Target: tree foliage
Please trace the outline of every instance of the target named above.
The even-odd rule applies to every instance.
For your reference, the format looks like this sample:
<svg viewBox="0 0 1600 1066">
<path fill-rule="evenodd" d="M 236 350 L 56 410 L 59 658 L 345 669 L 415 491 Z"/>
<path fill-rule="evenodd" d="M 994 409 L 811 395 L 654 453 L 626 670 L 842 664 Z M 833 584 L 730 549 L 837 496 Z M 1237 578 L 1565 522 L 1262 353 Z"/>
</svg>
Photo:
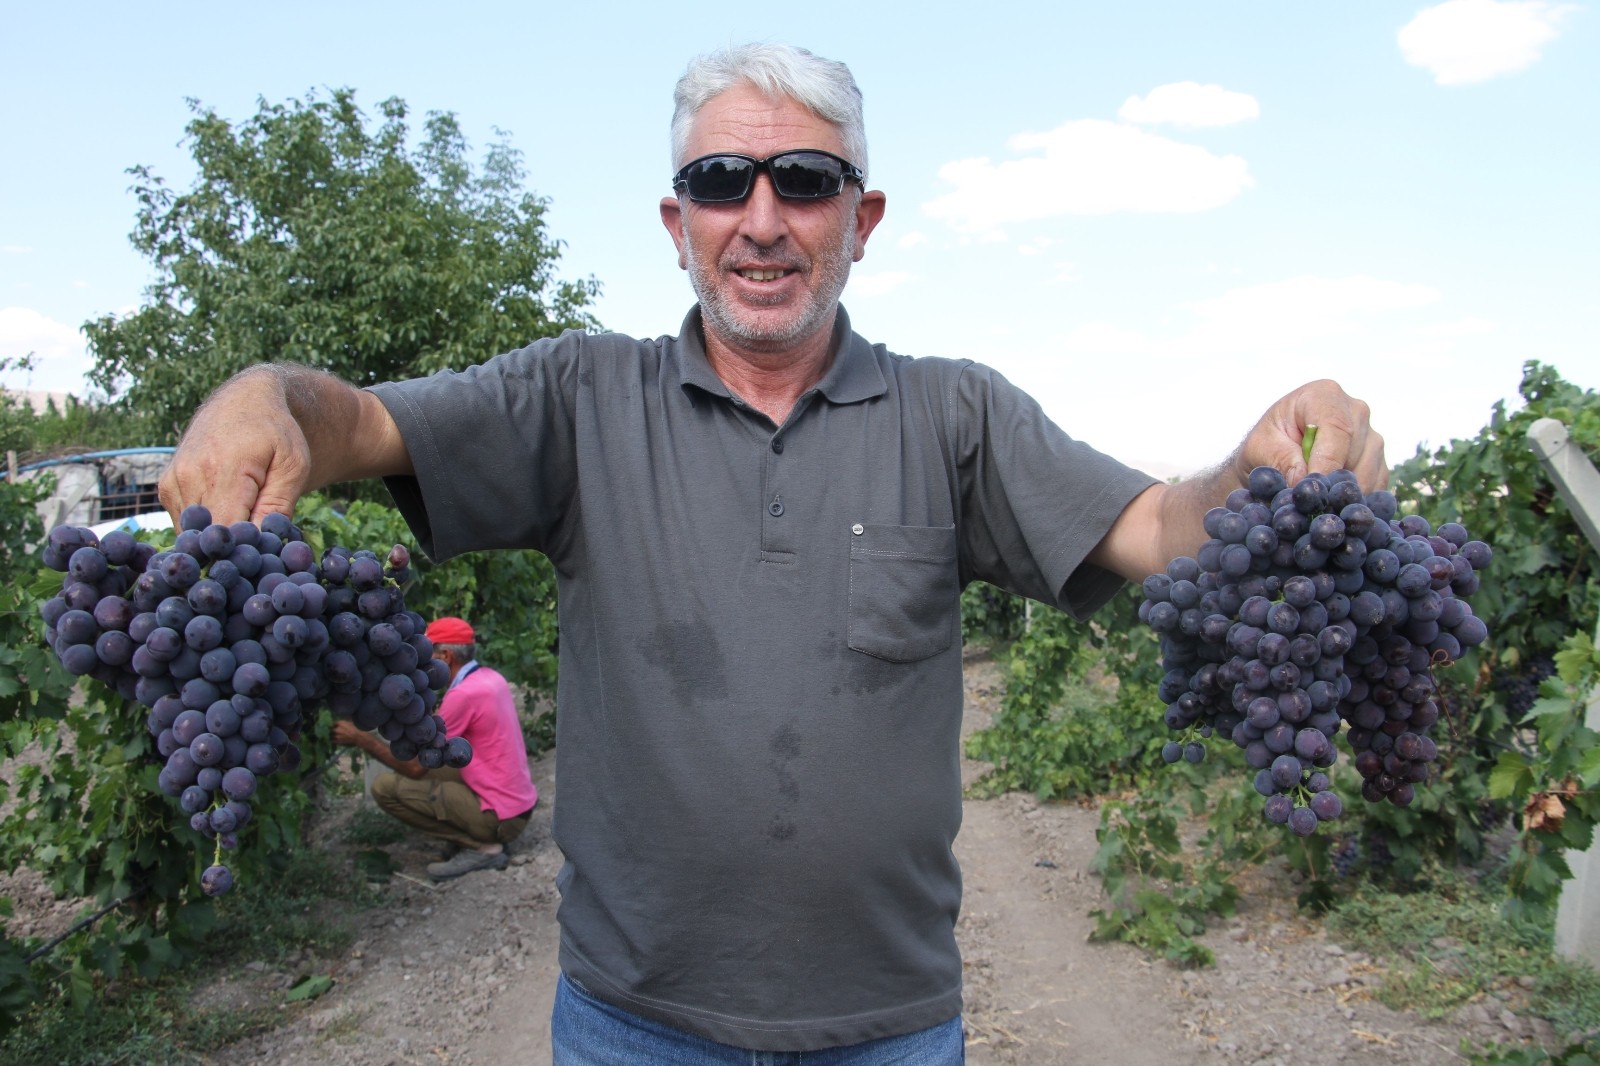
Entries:
<svg viewBox="0 0 1600 1066">
<path fill-rule="evenodd" d="M 490 146 L 480 168 L 472 167 L 458 120 L 447 112 L 427 115 L 419 144 L 412 146 L 405 102 L 390 98 L 379 105 L 381 121 L 372 128 L 350 89 L 260 107 L 255 115 L 236 126 L 194 100 L 186 139 L 198 171 L 190 188 L 178 193 L 143 165 L 132 169 L 139 209 L 131 241 L 157 270 L 142 307 L 123 318 L 107 315 L 84 325 L 96 363 L 90 378 L 124 408 L 150 417 L 170 444 L 208 393 L 228 376 L 257 362 L 283 360 L 316 366 L 360 386 L 464 366 L 570 328 L 594 326 L 587 308 L 598 291 L 597 281 L 561 281 L 554 275 L 561 247 L 545 228 L 546 201 L 522 189 L 522 157 L 503 137 Z"/>
</svg>

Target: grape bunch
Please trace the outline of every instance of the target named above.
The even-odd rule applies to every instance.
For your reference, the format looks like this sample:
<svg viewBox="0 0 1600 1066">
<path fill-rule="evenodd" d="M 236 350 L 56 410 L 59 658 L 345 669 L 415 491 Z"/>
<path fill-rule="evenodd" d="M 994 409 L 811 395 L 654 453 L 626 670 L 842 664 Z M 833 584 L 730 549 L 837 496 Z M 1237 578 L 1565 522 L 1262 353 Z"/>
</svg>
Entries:
<svg viewBox="0 0 1600 1066">
<path fill-rule="evenodd" d="M 48 643 L 69 673 L 94 678 L 148 709 L 146 723 L 163 763 L 157 787 L 177 801 L 191 828 L 216 844 L 213 863 L 200 877 L 203 893 L 220 896 L 234 881 L 221 853 L 236 848 L 261 777 L 300 766 L 299 740 L 307 717 L 326 704 L 334 714 L 383 735 L 398 759 L 417 759 L 426 768 L 466 765 L 473 753 L 465 738 L 450 738 L 435 708 L 450 676 L 445 664 L 434 659 L 422 617 L 405 608 L 401 584 L 409 580 L 409 554 L 397 544 L 383 563 L 373 551 L 329 547 L 319 559 L 288 516 L 271 513 L 259 523 L 214 524 L 206 507 L 185 508 L 172 549 L 162 552 L 119 529 L 99 538 L 89 529 L 62 524 L 51 530 L 40 555 L 44 565 L 63 574 L 61 591 L 41 605 Z"/>
<path fill-rule="evenodd" d="M 1494 677 L 1494 685 L 1503 695 L 1507 711 L 1514 720 L 1520 720 L 1528 714 L 1538 697 L 1539 687 L 1544 680 L 1555 674 L 1554 660 L 1548 656 L 1539 656 L 1521 672 L 1501 672 Z"/>
<path fill-rule="evenodd" d="M 1164 760 L 1200 762 L 1206 750 L 1198 738 L 1223 735 L 1244 751 L 1268 819 L 1304 836 L 1343 812 L 1327 772 L 1338 760 L 1334 741 L 1344 727 L 1366 800 L 1408 805 L 1438 752 L 1428 732 L 1439 717 L 1433 666 L 1449 664 L 1489 635 L 1468 602 L 1493 551 L 1456 522 L 1434 529 L 1419 515 L 1398 516 L 1398 501 L 1386 490 L 1363 495 L 1351 471 L 1309 475 L 1291 487 L 1275 468 L 1260 467 L 1204 519 L 1208 540 L 1193 557 L 1181 557 L 1144 581 L 1139 617 L 1160 635 L 1164 675 L 1160 688 L 1168 726 L 1185 737 L 1163 745 Z"/>
</svg>

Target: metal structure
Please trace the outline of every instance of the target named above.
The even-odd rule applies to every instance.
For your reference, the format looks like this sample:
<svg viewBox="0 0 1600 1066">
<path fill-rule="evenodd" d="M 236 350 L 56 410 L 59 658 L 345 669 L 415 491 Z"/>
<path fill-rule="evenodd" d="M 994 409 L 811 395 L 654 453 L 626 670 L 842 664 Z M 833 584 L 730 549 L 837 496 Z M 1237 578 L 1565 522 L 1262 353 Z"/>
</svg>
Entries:
<svg viewBox="0 0 1600 1066">
<path fill-rule="evenodd" d="M 160 528 L 167 524 L 157 493 L 157 481 L 174 451 L 173 447 L 143 447 L 90 452 L 56 457 L 18 466 L 8 462 L 0 477 L 29 480 L 53 473 L 55 480 L 53 493 L 37 507 L 46 530 L 63 523 L 94 528 L 99 532 L 125 524 L 131 528 Z"/>
</svg>

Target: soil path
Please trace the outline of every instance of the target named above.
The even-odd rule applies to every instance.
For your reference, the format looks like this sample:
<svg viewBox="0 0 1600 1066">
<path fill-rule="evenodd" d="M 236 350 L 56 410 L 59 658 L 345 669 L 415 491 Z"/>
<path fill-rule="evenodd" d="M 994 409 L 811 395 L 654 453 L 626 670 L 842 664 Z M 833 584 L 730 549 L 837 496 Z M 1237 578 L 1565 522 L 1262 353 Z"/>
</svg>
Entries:
<svg viewBox="0 0 1600 1066">
<path fill-rule="evenodd" d="M 1070 1063 L 1158 1066 L 1199 1056 L 1231 1063 L 1460 1063 L 1459 1040 L 1523 1035 L 1521 1020 L 1495 1002 L 1447 1025 L 1387 1011 L 1368 995 L 1381 973 L 1372 961 L 1327 942 L 1319 926 L 1294 914 L 1293 891 L 1266 870 L 1251 884 L 1240 916 L 1205 934 L 1219 964 L 1203 971 L 1179 971 L 1125 944 L 1088 944 L 1089 911 L 1105 902 L 1099 881 L 1088 872 L 1099 814 L 1090 809 L 1014 795 L 968 802 L 956 850 L 965 874 L 964 906 L 958 933 L 965 959 L 968 1060 L 974 1066 L 1053 1066 Z M 256 961 L 210 987 L 204 999 L 236 1003 L 275 1002 L 300 974 L 322 971 L 336 979 L 332 990 L 314 1003 L 286 1008 L 284 1024 L 215 1055 L 218 1065 L 308 1066 L 549 1064 L 549 1013 L 556 979 L 559 852 L 549 838 L 550 813 L 558 799 L 553 755 L 533 766 L 543 799 L 507 870 L 474 874 L 438 887 L 425 882 L 423 868 L 431 856 L 419 843 L 389 849 L 401 870 L 387 903 L 360 916 L 357 941 L 343 957 Z M 998 702 L 1000 680 L 995 664 L 978 657 L 967 664 L 967 729 L 984 725 Z M 341 802 L 324 822 L 329 847 L 359 798 Z M 976 764 L 964 768 L 968 782 L 984 771 Z"/>
</svg>

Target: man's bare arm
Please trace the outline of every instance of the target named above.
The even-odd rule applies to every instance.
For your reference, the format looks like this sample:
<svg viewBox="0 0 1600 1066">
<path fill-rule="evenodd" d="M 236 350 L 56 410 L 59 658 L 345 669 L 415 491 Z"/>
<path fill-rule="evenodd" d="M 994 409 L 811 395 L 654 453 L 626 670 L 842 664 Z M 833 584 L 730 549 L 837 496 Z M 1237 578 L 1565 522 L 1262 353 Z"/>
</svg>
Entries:
<svg viewBox="0 0 1600 1066">
<path fill-rule="evenodd" d="M 1216 468 L 1176 484 L 1151 486 L 1128 505 L 1088 560 L 1135 582 L 1164 568 L 1175 557 L 1193 554 L 1206 539 L 1202 522 L 1207 509 L 1222 504 L 1229 492 L 1245 484 L 1250 471 L 1258 466 L 1275 466 L 1292 483 L 1311 471 L 1352 470 L 1366 492 L 1386 486 L 1388 477 L 1381 436 L 1370 427 L 1368 405 L 1347 395 L 1335 382 L 1323 380 L 1303 386 L 1274 403 L 1229 459 Z M 1300 451 L 1307 426 L 1318 426 L 1309 463 Z"/>
<path fill-rule="evenodd" d="M 393 755 L 389 745 L 374 734 L 363 731 L 349 720 L 334 720 L 330 738 L 336 745 L 358 747 L 394 771 L 406 777 L 416 780 L 424 779 L 428 772 L 416 758 L 401 760 Z"/>
<path fill-rule="evenodd" d="M 217 522 L 256 521 L 271 512 L 290 514 L 301 495 L 336 482 L 413 473 L 410 458 L 396 425 L 383 404 L 373 394 L 357 389 L 328 374 L 293 364 L 269 363 L 247 369 L 220 386 L 196 412 L 159 484 L 160 500 L 176 522 L 184 506 L 204 504 Z"/>
</svg>

